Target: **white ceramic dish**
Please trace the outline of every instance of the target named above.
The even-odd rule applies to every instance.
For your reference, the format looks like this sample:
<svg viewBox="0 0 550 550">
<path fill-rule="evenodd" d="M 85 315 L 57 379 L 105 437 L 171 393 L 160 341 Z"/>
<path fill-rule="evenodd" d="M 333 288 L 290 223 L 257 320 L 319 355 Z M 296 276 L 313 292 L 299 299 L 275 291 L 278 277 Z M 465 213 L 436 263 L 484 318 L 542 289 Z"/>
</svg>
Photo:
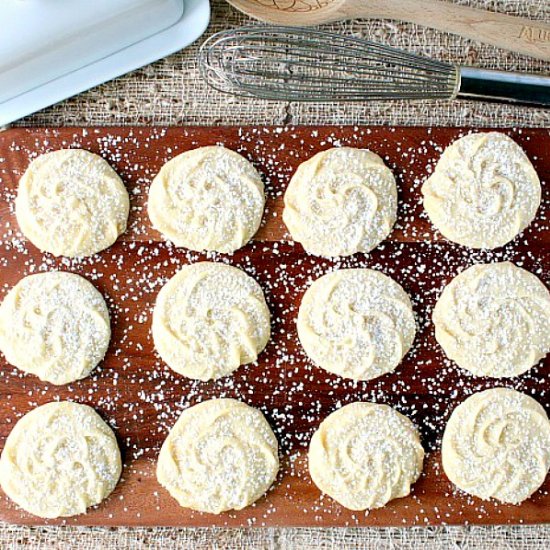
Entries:
<svg viewBox="0 0 550 550">
<path fill-rule="evenodd" d="M 95 0 L 92 12 L 84 5 L 80 20 L 74 8 L 64 13 L 62 21 L 55 13 L 60 4 L 70 4 L 78 0 L 1 0 L 0 15 L 4 18 L 8 12 L 8 4 L 22 6 L 28 10 L 34 8 L 50 15 L 55 21 L 48 23 L 46 15 L 38 16 L 34 10 L 30 11 L 35 26 L 42 21 L 44 25 L 50 24 L 49 36 L 60 37 L 56 41 L 48 40 L 43 52 L 36 49 L 36 43 L 24 39 L 24 33 L 11 28 L 12 42 L 0 41 L 0 81 L 2 88 L 0 95 L 0 126 L 4 125 L 116 77 L 155 61 L 187 46 L 199 38 L 207 28 L 210 17 L 210 0 L 119 0 L 115 3 L 109 0 Z M 86 31 L 86 39 L 78 39 L 78 29 L 73 28 L 77 19 Z M 9 47 L 17 42 L 17 63 L 13 52 Z M 64 36 L 59 36 L 63 28 L 71 28 L 71 32 Z M 59 32 L 51 33 L 52 25 L 58 26 Z M 111 9 L 99 9 L 110 3 Z M 23 20 L 22 28 L 28 26 L 28 21 Z M 12 20 L 19 24 L 21 17 Z"/>
</svg>

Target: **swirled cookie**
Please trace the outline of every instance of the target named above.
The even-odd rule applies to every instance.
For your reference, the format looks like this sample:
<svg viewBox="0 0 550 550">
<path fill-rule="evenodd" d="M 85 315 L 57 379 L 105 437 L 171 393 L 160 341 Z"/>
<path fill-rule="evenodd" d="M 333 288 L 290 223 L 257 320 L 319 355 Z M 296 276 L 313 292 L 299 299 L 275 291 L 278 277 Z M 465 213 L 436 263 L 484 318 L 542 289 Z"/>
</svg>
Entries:
<svg viewBox="0 0 550 550">
<path fill-rule="evenodd" d="M 129 198 L 124 184 L 107 162 L 97 155 L 85 150 L 71 149 L 56 151 L 42 155 L 32 162 L 20 180 L 16 204 L 16 216 L 22 232 L 39 249 L 58 256 L 77 257 L 89 256 L 105 249 L 112 245 L 121 233 L 125 232 L 129 210 Z"/>
<path fill-rule="evenodd" d="M 162 445 L 157 466 L 157 479 L 183 507 L 216 514 L 231 510 L 240 510 L 256 501 L 269 489 L 276 477 L 279 467 L 277 440 L 265 418 L 260 411 L 234 399 L 213 399 L 194 406 L 184 411 Z"/>
<path fill-rule="evenodd" d="M 531 397 L 511 389 L 497 388 L 477 393 L 469 397 L 453 411 L 445 429 L 442 444 L 442 459 L 444 471 L 451 481 L 465 492 L 483 499 L 493 498 L 506 503 L 518 504 L 531 496 L 543 483 L 550 467 L 550 423 L 543 407 Z"/>
<path fill-rule="evenodd" d="M 121 473 L 121 456 L 115 436 L 110 428 L 93 409 L 87 406 L 70 402 L 52 402 L 34 409 L 19 420 L 9 435 L 0 459 L 0 484 L 7 495 L 22 508 L 34 515 L 45 518 L 53 518 L 77 515 L 85 512 L 87 508 L 100 503 L 114 490 Z"/>
<path fill-rule="evenodd" d="M 327 274 L 315 281 L 305 293 L 300 306 L 297 323 L 298 335 L 306 354 L 319 366 L 332 373 L 356 380 L 369 380 L 394 370 L 410 348 L 414 339 L 416 327 L 410 299 L 400 285 L 382 273 L 369 269 L 344 269 Z"/>
<path fill-rule="evenodd" d="M 550 351 L 550 293 L 536 276 L 509 262 L 474 265 L 458 275 L 446 286 L 433 311 L 436 338 L 449 358 L 453 360 L 461 367 L 478 376 L 511 377 L 526 372 Z"/>
<path fill-rule="evenodd" d="M 178 246 L 198 251 L 204 250 L 231 253 L 245 245 L 257 231 L 261 222 L 265 201 L 263 182 L 252 164 L 236 152 L 219 146 L 208 146 L 182 153 L 165 164 L 153 181 L 150 189 L 148 206 L 149 216 L 154 227 Z"/>
<path fill-rule="evenodd" d="M 205 381 L 228 375 L 241 365 L 255 361 L 270 337 L 270 314 L 262 290 L 256 281 L 238 268 L 213 262 L 200 262 L 182 268 L 159 292 L 153 314 L 152 332 L 156 349 L 164 361 L 175 371 L 185 376 Z"/>
<path fill-rule="evenodd" d="M 541 188 L 540 181 L 531 163 L 521 148 L 509 136 L 496 132 L 467 135 L 457 140 L 444 151 L 432 175 L 423 184 L 424 206 L 432 222 L 447 239 L 472 248 L 496 248 L 504 245 L 513 239 L 531 223 L 535 216 L 541 200 Z"/>
<path fill-rule="evenodd" d="M 28 373 L 34 374 L 42 380 L 55 384 L 66 384 L 87 376 L 104 357 L 110 340 L 110 323 L 108 310 L 102 296 L 89 281 L 75 274 L 64 272 L 49 272 L 27 276 L 11 289 L 0 306 L 0 347 L 8 362 Z"/>
<path fill-rule="evenodd" d="M 311 477 L 320 490 L 333 498 L 345 507 L 352 510 L 362 510 L 380 508 L 393 499 L 408 496 L 411 486 L 419 477 L 422 471 L 424 454 L 418 433 L 412 422 L 389 406 L 364 402 L 357 402 L 345 406 L 329 415 L 314 434 L 310 443 L 308 458 Z"/>
<path fill-rule="evenodd" d="M 360 252 L 369 252 L 388 236 L 396 220 L 397 202 L 397 191 L 394 177 L 379 156 L 367 150 L 343 147 L 322 151 L 300 165 L 292 178 L 284 197 L 283 219 L 294 240 L 300 242 L 308 253 L 326 257 L 351 255 Z"/>
</svg>

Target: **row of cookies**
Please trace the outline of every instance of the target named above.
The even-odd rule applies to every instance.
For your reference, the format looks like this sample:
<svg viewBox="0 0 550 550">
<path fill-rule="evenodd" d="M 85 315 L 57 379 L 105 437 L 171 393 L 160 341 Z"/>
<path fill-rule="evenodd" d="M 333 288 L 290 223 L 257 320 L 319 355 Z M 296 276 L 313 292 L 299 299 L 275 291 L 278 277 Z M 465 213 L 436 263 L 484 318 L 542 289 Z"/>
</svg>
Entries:
<svg viewBox="0 0 550 550">
<path fill-rule="evenodd" d="M 15 205 L 16 217 L 22 233 L 40 250 L 58 256 L 71 257 L 86 257 L 102 251 L 111 246 L 126 229 L 130 206 L 129 195 L 121 179 L 104 159 L 86 150 L 74 149 L 63 149 L 44 154 L 32 161 L 20 180 Z M 264 184 L 255 168 L 241 155 L 223 147 L 211 146 L 185 152 L 165 164 L 152 182 L 149 194 L 148 209 L 153 225 L 178 246 L 200 251 L 205 250 L 230 253 L 246 244 L 256 232 L 261 222 L 265 204 Z"/>
<path fill-rule="evenodd" d="M 74 516 L 103 501 L 115 488 L 122 470 L 120 453 L 114 433 L 91 407 L 70 402 L 52 402 L 34 409 L 19 420 L 8 437 L 0 459 L 0 484 L 7 495 L 26 511 L 44 518 Z M 261 411 L 233 399 L 213 399 L 185 409 L 162 445 L 157 464 L 157 479 L 183 507 L 216 514 L 245 508 L 263 496 L 273 484 L 279 470 L 278 441 Z M 550 468 L 550 422 L 542 406 L 531 397 L 511 389 L 497 388 L 473 394 L 454 410 L 445 429 L 442 446 L 442 464 L 447 477 L 466 493 L 485 499 L 495 498 L 501 502 L 517 504 L 530 497 L 543 483 Z M 308 458 L 310 476 L 320 490 L 350 510 L 366 510 L 379 508 L 396 498 L 407 496 L 423 470 L 424 451 L 417 430 L 410 420 L 389 406 L 355 401 L 328 415 L 311 437 Z"/>
<path fill-rule="evenodd" d="M 473 248 L 495 248 L 505 245 L 525 229 L 534 219 L 541 200 L 541 186 L 537 173 L 522 149 L 504 133 L 491 132 L 467 135 L 457 140 L 446 149 L 422 188 L 425 209 L 436 228 L 451 241 Z M 301 243 L 308 253 L 326 257 L 345 256 L 371 251 L 389 235 L 397 218 L 398 196 L 395 178 L 380 156 L 370 150 L 338 146 L 316 154 L 297 168 L 284 195 L 283 219 L 294 241 Z M 235 152 L 219 147 L 206 147 L 182 153 L 165 164 L 153 181 L 150 190 L 148 208 L 152 225 L 178 246 L 197 251 L 233 252 L 248 242 L 260 226 L 265 203 L 263 183 L 252 165 Z"/>
<path fill-rule="evenodd" d="M 256 361 L 270 338 L 270 313 L 260 285 L 242 270 L 225 264 L 204 261 L 184 266 L 166 283 L 158 294 L 153 313 L 152 332 L 155 348 L 163 360 L 175 371 L 190 378 L 206 381 L 228 375 L 242 365 Z M 433 311 L 436 338 L 449 358 L 475 376 L 512 377 L 526 372 L 550 351 L 550 292 L 535 275 L 509 262 L 474 265 L 456 276 L 444 289 Z M 337 270 L 320 277 L 308 289 L 302 299 L 297 318 L 298 337 L 308 357 L 318 366 L 337 375 L 356 380 L 370 380 L 395 370 L 412 345 L 416 330 L 415 317 L 409 296 L 397 282 L 377 270 L 362 268 Z M 90 282 L 78 275 L 66 272 L 48 272 L 27 276 L 10 290 L 0 306 L 0 349 L 11 364 L 52 384 L 66 384 L 86 377 L 104 357 L 110 340 L 109 314 L 104 299 Z"/>
<path fill-rule="evenodd" d="M 450 240 L 472 248 L 496 248 L 509 242 L 528 226 L 535 217 L 541 198 L 540 181 L 530 161 L 520 147 L 503 133 L 491 132 L 464 136 L 447 148 L 423 186 L 424 206 L 435 226 Z M 285 193 L 283 219 L 294 240 L 301 243 L 307 252 L 322 256 L 344 256 L 372 250 L 390 234 L 397 217 L 397 188 L 393 174 L 378 155 L 365 149 L 342 147 L 319 152 L 298 167 Z M 211 146 L 184 152 L 166 163 L 154 179 L 149 190 L 148 212 L 153 226 L 175 244 L 192 250 L 231 253 L 245 245 L 259 229 L 265 205 L 264 183 L 252 164 L 238 154 L 222 147 Z M 90 152 L 82 150 L 59 150 L 39 157 L 31 163 L 20 181 L 16 205 L 18 223 L 25 236 L 41 250 L 67 257 L 87 256 L 108 248 L 126 228 L 129 209 L 129 197 L 123 183 L 106 161 Z"/>
</svg>

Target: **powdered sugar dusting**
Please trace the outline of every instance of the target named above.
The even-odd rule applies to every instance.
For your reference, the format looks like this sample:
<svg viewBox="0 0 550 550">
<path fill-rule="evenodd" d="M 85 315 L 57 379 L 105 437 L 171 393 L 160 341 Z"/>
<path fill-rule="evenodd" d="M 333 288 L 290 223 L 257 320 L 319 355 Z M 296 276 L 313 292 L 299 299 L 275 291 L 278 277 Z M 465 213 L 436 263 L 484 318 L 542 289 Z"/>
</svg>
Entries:
<svg viewBox="0 0 550 550">
<path fill-rule="evenodd" d="M 449 362 L 434 340 L 430 314 L 442 287 L 456 274 L 474 263 L 510 260 L 549 283 L 548 181 L 550 161 L 535 155 L 550 139 L 549 131 L 510 131 L 527 153 L 538 172 L 543 186 L 543 204 L 531 226 L 506 247 L 493 251 L 471 251 L 443 240 L 434 232 L 422 208 L 419 187 L 447 144 L 464 133 L 459 130 L 361 128 L 226 128 L 10 130 L 0 134 L 0 186 L 2 295 L 26 274 L 62 268 L 86 276 L 106 298 L 110 311 L 113 333 L 106 359 L 87 379 L 58 389 L 4 364 L 0 372 L 0 435 L 4 439 L 16 420 L 35 406 L 56 399 L 68 399 L 91 405 L 114 427 L 124 454 L 123 479 L 110 499 L 90 514 L 65 521 L 72 523 L 219 525 L 307 525 L 422 524 L 521 521 L 524 509 L 485 503 L 455 493 L 440 470 L 438 453 L 443 427 L 455 405 L 473 392 L 497 385 L 492 380 L 470 376 Z M 246 510 L 217 517 L 181 510 L 154 479 L 154 465 L 162 442 L 183 409 L 212 397 L 234 397 L 262 410 L 275 431 L 281 448 L 281 473 L 272 492 Z M 240 368 L 231 376 L 207 383 L 188 380 L 171 371 L 154 352 L 150 331 L 152 307 L 159 289 L 183 265 L 207 258 L 240 267 L 260 283 L 272 315 L 272 337 L 257 362 Z M 412 300 L 418 327 L 414 345 L 395 372 L 365 383 L 345 380 L 310 365 L 298 342 L 295 323 L 301 297 L 313 280 L 339 267 L 369 267 L 384 272 L 400 283 Z M 390 237 L 368 255 L 359 254 L 343 260 L 314 258 L 289 241 L 280 217 L 283 191 L 298 164 L 320 150 L 339 145 L 367 148 L 379 154 L 396 175 L 399 196 L 397 223 Z M 164 162 L 189 148 L 220 143 L 242 154 L 256 166 L 266 183 L 267 203 L 259 238 L 231 256 L 192 253 L 161 241 L 148 222 L 145 205 L 150 182 Z M 414 487 L 412 496 L 369 514 L 345 511 L 312 487 L 303 456 L 312 434 L 322 419 L 341 405 L 364 399 L 391 405 L 417 424 L 428 455 L 425 473 Z M 129 189 L 131 202 L 129 229 L 110 249 L 84 260 L 57 259 L 40 253 L 20 235 L 12 209 L 18 180 L 32 157 L 63 147 L 82 147 L 98 153 L 111 163 Z M 528 393 L 549 409 L 548 377 L 544 363 L 521 376 L 503 384 Z M 534 499 L 538 507 L 550 501 L 545 487 Z M 12 503 L 5 502 L 6 514 L 19 517 Z"/>
</svg>

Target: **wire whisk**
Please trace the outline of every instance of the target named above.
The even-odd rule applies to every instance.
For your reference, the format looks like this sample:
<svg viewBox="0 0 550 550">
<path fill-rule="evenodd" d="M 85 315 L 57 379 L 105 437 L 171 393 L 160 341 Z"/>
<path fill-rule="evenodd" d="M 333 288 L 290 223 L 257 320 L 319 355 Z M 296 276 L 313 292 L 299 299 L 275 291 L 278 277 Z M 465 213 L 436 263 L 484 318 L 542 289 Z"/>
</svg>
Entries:
<svg viewBox="0 0 550 550">
<path fill-rule="evenodd" d="M 458 96 L 484 98 L 527 103 L 550 104 L 550 78 L 548 77 L 462 67 L 395 49 L 375 42 L 307 28 L 252 26 L 223 31 L 212 36 L 200 47 L 199 62 L 202 74 L 211 86 L 220 91 L 244 96 L 275 100 L 318 102 L 408 99 L 452 99 Z"/>
</svg>

